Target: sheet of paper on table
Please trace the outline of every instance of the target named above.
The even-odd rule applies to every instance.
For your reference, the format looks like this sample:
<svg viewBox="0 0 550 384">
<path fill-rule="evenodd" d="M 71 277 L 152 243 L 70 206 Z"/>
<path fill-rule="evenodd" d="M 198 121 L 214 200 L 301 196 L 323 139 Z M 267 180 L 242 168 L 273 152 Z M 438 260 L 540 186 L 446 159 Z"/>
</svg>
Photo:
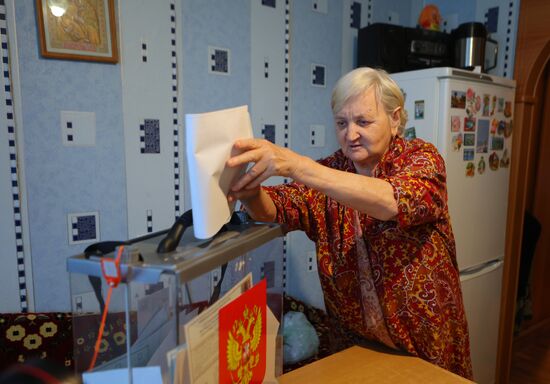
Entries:
<svg viewBox="0 0 550 384">
<path fill-rule="evenodd" d="M 228 203 L 227 196 L 229 189 L 233 182 L 245 169 L 247 165 L 237 168 L 226 168 L 225 163 L 231 156 L 234 142 L 240 138 L 253 138 L 251 123 L 247 105 L 240 107 L 198 114 L 186 114 L 186 149 L 190 184 L 194 234 L 196 238 L 206 239 L 215 235 L 223 225 L 229 221 L 234 208 L 235 203 Z"/>
</svg>

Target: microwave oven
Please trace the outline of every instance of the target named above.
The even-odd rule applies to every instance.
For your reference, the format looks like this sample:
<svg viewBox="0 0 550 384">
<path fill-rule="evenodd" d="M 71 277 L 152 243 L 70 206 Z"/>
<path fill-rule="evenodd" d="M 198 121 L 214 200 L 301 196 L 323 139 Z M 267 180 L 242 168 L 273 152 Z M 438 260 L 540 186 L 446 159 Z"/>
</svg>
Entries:
<svg viewBox="0 0 550 384">
<path fill-rule="evenodd" d="M 414 28 L 382 23 L 375 23 L 359 30 L 357 53 L 357 67 L 365 66 L 384 69 L 390 73 L 435 67 L 450 66 L 452 62 L 452 42 L 450 34 L 443 32 Z"/>
</svg>

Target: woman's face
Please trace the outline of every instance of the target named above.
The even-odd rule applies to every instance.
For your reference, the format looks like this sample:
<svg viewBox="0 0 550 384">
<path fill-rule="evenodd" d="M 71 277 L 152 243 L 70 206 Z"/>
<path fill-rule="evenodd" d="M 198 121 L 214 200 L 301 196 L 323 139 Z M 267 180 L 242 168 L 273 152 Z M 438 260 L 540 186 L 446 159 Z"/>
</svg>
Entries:
<svg viewBox="0 0 550 384">
<path fill-rule="evenodd" d="M 353 161 L 358 173 L 370 176 L 373 169 L 389 146 L 391 140 L 397 133 L 399 122 L 399 110 L 397 109 L 388 117 L 383 107 L 376 99 L 374 87 L 370 87 L 367 91 L 356 97 L 350 99 L 334 117 L 336 129 L 337 138 L 344 155 Z"/>
</svg>

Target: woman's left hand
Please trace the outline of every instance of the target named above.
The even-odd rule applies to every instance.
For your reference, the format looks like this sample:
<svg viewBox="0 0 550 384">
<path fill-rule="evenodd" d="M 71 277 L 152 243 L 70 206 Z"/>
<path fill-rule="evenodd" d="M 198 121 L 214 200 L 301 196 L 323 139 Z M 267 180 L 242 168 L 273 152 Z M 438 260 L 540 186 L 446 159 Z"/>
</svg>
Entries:
<svg viewBox="0 0 550 384">
<path fill-rule="evenodd" d="M 255 163 L 243 176 L 242 175 L 232 187 L 231 190 L 237 192 L 243 189 L 248 190 L 258 188 L 262 182 L 272 176 L 279 176 L 295 178 L 296 173 L 302 157 L 294 152 L 288 149 L 280 147 L 264 139 L 244 139 L 235 141 L 233 149 L 240 154 L 230 158 L 227 162 L 227 167 L 235 167 L 249 163 Z"/>
</svg>

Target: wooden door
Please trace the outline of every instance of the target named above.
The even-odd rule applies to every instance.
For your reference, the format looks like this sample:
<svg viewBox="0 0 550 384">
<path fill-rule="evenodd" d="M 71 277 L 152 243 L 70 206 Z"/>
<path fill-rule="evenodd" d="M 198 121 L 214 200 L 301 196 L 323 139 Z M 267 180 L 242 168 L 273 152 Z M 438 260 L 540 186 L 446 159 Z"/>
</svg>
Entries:
<svg viewBox="0 0 550 384">
<path fill-rule="evenodd" d="M 527 200 L 527 209 L 538 219 L 542 226 L 540 237 L 538 241 L 533 261 L 531 279 L 531 293 L 533 309 L 533 319 L 525 324 L 525 328 L 535 326 L 546 319 L 550 319 L 550 283 L 550 240 L 550 125 L 550 71 L 545 70 L 545 85 L 542 93 L 543 97 L 540 124 L 538 128 L 539 134 L 538 148 L 536 162 L 536 176 L 532 186 L 531 201 Z"/>
</svg>

